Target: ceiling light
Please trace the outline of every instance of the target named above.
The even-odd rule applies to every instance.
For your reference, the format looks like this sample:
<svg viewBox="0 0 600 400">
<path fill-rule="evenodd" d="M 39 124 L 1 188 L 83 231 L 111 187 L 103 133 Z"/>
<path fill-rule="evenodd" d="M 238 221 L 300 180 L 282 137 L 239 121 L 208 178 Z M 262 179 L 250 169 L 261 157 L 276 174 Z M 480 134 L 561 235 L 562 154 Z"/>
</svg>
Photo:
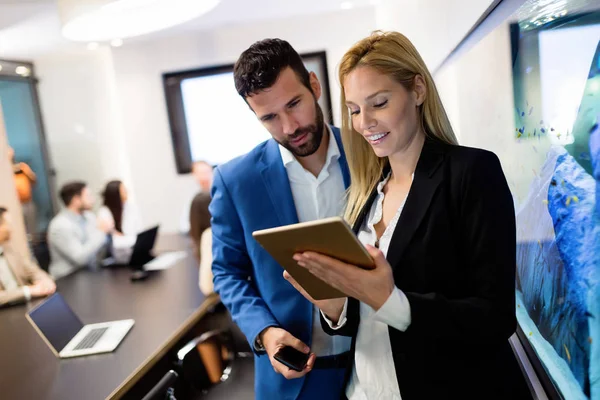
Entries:
<svg viewBox="0 0 600 400">
<path fill-rule="evenodd" d="M 2 65 L 0 65 L 0 71 L 2 71 Z"/>
<path fill-rule="evenodd" d="M 99 48 L 99 43 L 95 42 L 89 42 L 87 46 L 88 50 L 95 50 Z"/>
<path fill-rule="evenodd" d="M 126 38 L 141 35 L 160 30 L 186 22 L 209 12 L 218 4 L 221 0 L 57 0 L 62 23 L 62 35 L 68 39 L 76 41 L 109 41 L 116 38 Z"/>
<path fill-rule="evenodd" d="M 111 42 L 111 46 L 116 47 L 121 47 L 123 44 L 123 40 L 121 39 L 113 39 Z"/>
<path fill-rule="evenodd" d="M 24 66 L 18 66 L 17 68 L 16 66 L 15 72 L 19 75 L 26 77 L 30 75 L 30 69 Z"/>
<path fill-rule="evenodd" d="M 351 2 L 347 1 L 346 2 L 342 2 L 340 5 L 341 9 L 346 10 L 352 9 L 354 6 L 355 5 Z"/>
</svg>

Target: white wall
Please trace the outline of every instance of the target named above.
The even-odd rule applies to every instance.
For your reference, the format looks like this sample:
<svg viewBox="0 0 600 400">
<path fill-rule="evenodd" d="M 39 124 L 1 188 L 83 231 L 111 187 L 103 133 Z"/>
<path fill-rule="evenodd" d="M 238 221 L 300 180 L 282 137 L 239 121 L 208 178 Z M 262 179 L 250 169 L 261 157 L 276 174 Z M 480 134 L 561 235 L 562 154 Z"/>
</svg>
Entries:
<svg viewBox="0 0 600 400">
<path fill-rule="evenodd" d="M 493 2 L 493 0 L 381 0 L 376 8 L 376 22 L 379 29 L 388 30 L 395 30 L 404 34 L 411 40 L 422 56 L 431 71 L 435 70 L 465 36 L 477 21 Z"/>
<path fill-rule="evenodd" d="M 505 22 L 459 58 L 443 68 L 436 76 L 436 84 L 459 140 L 462 145 L 487 149 L 496 153 L 499 157 L 510 187 L 518 204 L 525 200 L 531 183 L 543 163 L 550 144 L 549 140 L 533 141 L 517 141 L 515 134 L 513 84 L 509 26 Z"/>
<path fill-rule="evenodd" d="M 162 85 L 161 73 L 212 65 L 233 63 L 242 51 L 255 41 L 268 37 L 280 37 L 289 41 L 299 52 L 327 51 L 331 94 L 334 111 L 334 121 L 339 124 L 339 88 L 336 77 L 336 66 L 343 53 L 355 42 L 375 29 L 375 9 L 368 7 L 327 14 L 227 27 L 205 32 L 190 32 L 184 35 L 148 41 L 127 42 L 122 48 L 92 52 L 55 54 L 34 60 L 40 80 L 39 88 L 42 108 L 52 160 L 57 173 L 57 186 L 72 178 L 86 179 L 97 192 L 107 180 L 117 177 L 125 180 L 136 199 L 145 226 L 160 222 L 162 232 L 173 232 L 177 230 L 179 219 L 187 197 L 195 190 L 191 175 L 177 175 Z M 223 140 L 227 140 L 227 123 L 223 120 Z"/>
<path fill-rule="evenodd" d="M 56 173 L 57 190 L 66 182 L 74 180 L 83 180 L 87 182 L 94 193 L 99 194 L 107 180 L 117 178 L 129 183 L 130 177 L 126 151 L 123 142 L 111 53 L 109 49 L 101 49 L 97 51 L 64 52 L 56 53 L 39 58 L 35 62 L 39 82 L 38 86 L 41 106 L 51 160 Z"/>
</svg>

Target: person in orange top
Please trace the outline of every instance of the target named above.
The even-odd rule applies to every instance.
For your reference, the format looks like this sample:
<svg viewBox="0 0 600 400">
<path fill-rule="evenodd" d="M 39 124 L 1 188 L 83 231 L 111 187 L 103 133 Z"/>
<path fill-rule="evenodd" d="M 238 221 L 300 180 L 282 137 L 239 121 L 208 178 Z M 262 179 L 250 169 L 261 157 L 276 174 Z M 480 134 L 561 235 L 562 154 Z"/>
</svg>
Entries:
<svg viewBox="0 0 600 400">
<path fill-rule="evenodd" d="M 20 202 L 21 202 L 26 228 L 28 234 L 34 234 L 36 231 L 36 210 L 32 194 L 32 188 L 37 179 L 36 175 L 29 166 L 29 165 L 23 162 L 15 163 L 15 153 L 13 148 L 9 147 L 8 151 L 9 159 L 13 165 L 13 169 L 15 184 Z"/>
</svg>

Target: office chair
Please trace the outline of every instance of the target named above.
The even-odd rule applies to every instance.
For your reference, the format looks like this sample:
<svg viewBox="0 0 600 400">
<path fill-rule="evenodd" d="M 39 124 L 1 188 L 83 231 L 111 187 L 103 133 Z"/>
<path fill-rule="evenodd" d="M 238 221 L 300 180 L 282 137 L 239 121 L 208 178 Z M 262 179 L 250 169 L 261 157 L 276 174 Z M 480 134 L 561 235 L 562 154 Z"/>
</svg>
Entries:
<svg viewBox="0 0 600 400">
<path fill-rule="evenodd" d="M 143 398 L 142 400 L 176 400 L 174 394 L 174 390 L 173 385 L 177 382 L 178 378 L 178 373 L 170 369 L 163 377 Z"/>
<path fill-rule="evenodd" d="M 229 393 L 241 389 L 248 391 L 248 381 L 250 381 L 249 393 L 253 399 L 253 354 L 246 352 L 236 352 L 233 335 L 230 329 L 219 329 L 207 332 L 189 342 L 178 351 L 176 357 L 176 367 L 185 383 L 186 391 L 185 397 L 207 399 L 213 397 L 213 393 Z M 243 399 L 243 397 L 226 395 L 217 398 L 230 398 Z"/>
</svg>

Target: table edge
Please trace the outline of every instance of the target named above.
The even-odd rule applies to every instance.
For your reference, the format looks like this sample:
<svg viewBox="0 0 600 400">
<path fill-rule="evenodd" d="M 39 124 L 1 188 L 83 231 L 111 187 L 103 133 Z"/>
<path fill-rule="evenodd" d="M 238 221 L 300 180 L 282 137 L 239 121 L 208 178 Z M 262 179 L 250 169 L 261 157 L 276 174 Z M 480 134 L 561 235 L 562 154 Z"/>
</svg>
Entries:
<svg viewBox="0 0 600 400">
<path fill-rule="evenodd" d="M 151 367 L 155 365 L 158 360 L 163 357 L 170 348 L 195 324 L 205 315 L 210 308 L 217 305 L 220 301 L 220 297 L 216 294 L 212 294 L 206 297 L 197 310 L 193 312 L 175 332 L 169 337 L 165 343 L 151 355 L 126 378 L 107 398 L 107 400 L 119 400 L 130 389 L 135 385 L 139 380 Z"/>
</svg>

